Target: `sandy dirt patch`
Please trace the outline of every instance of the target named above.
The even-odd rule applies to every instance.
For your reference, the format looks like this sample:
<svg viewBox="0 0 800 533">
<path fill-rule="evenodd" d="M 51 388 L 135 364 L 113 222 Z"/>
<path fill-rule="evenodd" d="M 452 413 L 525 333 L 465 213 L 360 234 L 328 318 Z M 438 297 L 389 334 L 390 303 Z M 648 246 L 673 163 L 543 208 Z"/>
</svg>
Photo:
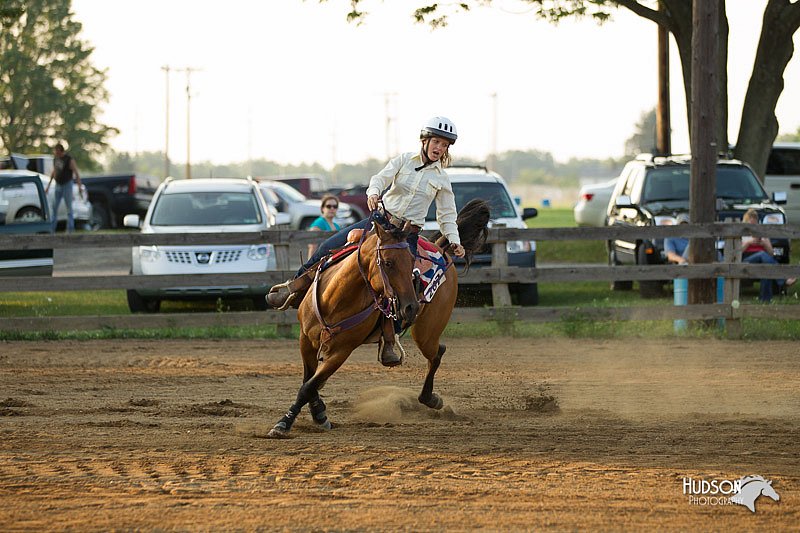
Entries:
<svg viewBox="0 0 800 533">
<path fill-rule="evenodd" d="M 377 364 L 374 346 L 360 348 L 322 390 L 335 430 L 320 433 L 304 411 L 287 441 L 266 439 L 265 434 L 291 404 L 300 383 L 301 365 L 295 341 L 176 341 L 0 342 L 0 530 L 108 530 L 377 529 L 396 530 L 533 529 L 789 530 L 798 525 L 800 370 L 797 343 L 676 340 L 672 343 L 494 338 L 490 339 L 451 339 L 435 386 L 447 405 L 437 412 L 416 403 L 427 362 L 413 348 L 406 366 L 389 370 Z M 735 479 L 754 473 L 772 480 L 781 500 L 760 497 L 754 514 L 742 506 L 692 505 L 682 489 L 682 478 Z"/>
</svg>

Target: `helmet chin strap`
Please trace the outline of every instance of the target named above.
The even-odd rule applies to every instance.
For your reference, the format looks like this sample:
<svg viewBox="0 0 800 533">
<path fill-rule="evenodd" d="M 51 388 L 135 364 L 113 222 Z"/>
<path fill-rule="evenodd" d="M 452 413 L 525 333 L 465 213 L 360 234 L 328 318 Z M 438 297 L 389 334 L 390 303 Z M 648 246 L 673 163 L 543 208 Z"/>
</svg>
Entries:
<svg viewBox="0 0 800 533">
<path fill-rule="evenodd" d="M 430 139 L 428 138 L 423 140 L 421 153 L 423 161 L 423 165 L 415 168 L 417 172 L 434 162 L 430 158 L 427 153 Z"/>
</svg>

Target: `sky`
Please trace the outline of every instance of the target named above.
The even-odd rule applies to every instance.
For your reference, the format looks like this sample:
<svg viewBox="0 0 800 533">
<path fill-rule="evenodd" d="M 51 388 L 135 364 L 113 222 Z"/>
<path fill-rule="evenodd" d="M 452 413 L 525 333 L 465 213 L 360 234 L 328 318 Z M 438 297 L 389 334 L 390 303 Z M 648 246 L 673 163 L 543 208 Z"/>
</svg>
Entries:
<svg viewBox="0 0 800 533">
<path fill-rule="evenodd" d="M 95 48 L 92 63 L 106 70 L 110 100 L 104 105 L 101 121 L 121 130 L 110 145 L 119 152 L 164 151 L 169 117 L 169 155 L 176 164 L 189 160 L 222 164 L 263 158 L 285 164 L 318 162 L 328 168 L 339 163 L 356 163 L 370 157 L 385 160 L 400 152 L 418 149 L 419 127 L 431 116 L 444 115 L 457 124 L 459 136 L 452 155 L 482 160 L 493 151 L 536 150 L 550 152 L 559 162 L 574 157 L 601 158 L 620 157 L 642 114 L 655 107 L 657 100 L 657 33 L 655 24 L 620 8 L 610 23 L 600 26 L 590 21 L 563 21 L 556 26 L 537 19 L 517 0 L 495 0 L 493 6 L 454 16 L 446 28 L 434 30 L 412 22 L 412 8 L 424 2 L 364 0 L 362 9 L 370 13 L 360 26 L 346 22 L 349 0 L 225 0 L 140 0 L 132 4 L 102 0 L 72 0 L 73 14 L 83 25 L 82 38 Z M 752 68 L 766 0 L 727 0 L 730 29 L 729 60 L 729 138 L 735 142 L 743 101 Z M 785 73 L 785 89 L 777 108 L 781 133 L 796 132 L 800 124 L 800 60 L 796 53 Z M 685 100 L 677 48 L 671 46 L 672 151 L 688 152 Z M 189 122 L 187 129 L 187 78 L 184 68 L 191 68 Z M 162 66 L 172 68 L 168 77 Z"/>
</svg>

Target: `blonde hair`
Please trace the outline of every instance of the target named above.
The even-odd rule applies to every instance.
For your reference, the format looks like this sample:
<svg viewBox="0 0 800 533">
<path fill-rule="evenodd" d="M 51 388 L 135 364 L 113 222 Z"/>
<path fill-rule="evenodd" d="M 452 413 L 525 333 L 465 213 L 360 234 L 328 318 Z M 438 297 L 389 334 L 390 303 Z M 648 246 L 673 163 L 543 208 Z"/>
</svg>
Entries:
<svg viewBox="0 0 800 533">
<path fill-rule="evenodd" d="M 759 224 L 759 219 L 758 212 L 754 209 L 750 208 L 743 214 L 742 219 L 742 223 L 750 223 Z"/>
</svg>

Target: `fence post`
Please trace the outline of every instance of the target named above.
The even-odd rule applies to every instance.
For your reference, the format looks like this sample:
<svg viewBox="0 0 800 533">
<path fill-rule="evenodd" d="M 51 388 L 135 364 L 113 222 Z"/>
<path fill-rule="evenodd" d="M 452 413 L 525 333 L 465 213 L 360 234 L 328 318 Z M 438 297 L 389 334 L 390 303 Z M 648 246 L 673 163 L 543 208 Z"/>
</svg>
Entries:
<svg viewBox="0 0 800 533">
<path fill-rule="evenodd" d="M 492 283 L 493 307 L 509 306 L 512 304 L 510 294 L 507 283 Z M 508 266 L 508 257 L 507 253 L 506 242 L 493 242 L 492 249 L 492 268 L 502 269 Z"/>
<path fill-rule="evenodd" d="M 726 326 L 725 329 L 727 337 L 733 339 L 740 339 L 742 336 L 742 326 L 740 316 L 738 309 L 740 300 L 740 288 L 741 282 L 740 278 L 732 278 L 726 275 L 724 285 L 724 303 L 730 305 L 730 318 L 725 322 Z M 728 265 L 741 262 L 742 251 L 741 238 L 737 237 L 729 237 L 725 239 L 724 256 L 724 263 Z"/>
</svg>

